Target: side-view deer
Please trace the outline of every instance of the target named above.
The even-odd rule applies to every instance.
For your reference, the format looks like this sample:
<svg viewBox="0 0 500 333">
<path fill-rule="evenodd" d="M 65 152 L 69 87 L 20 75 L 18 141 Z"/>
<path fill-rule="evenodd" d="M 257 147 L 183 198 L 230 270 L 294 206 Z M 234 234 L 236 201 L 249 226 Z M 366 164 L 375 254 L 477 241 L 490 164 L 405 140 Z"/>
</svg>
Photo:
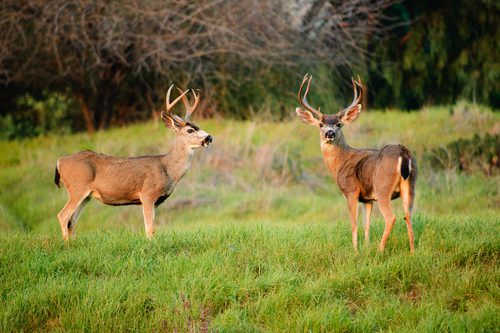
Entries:
<svg viewBox="0 0 500 333">
<path fill-rule="evenodd" d="M 112 157 L 90 151 L 84 151 L 60 158 L 57 162 L 54 182 L 58 187 L 62 181 L 70 197 L 58 217 L 64 240 L 74 237 L 76 223 L 85 204 L 93 197 L 107 205 L 142 205 L 146 234 L 148 238 L 152 238 L 154 233 L 153 221 L 156 208 L 170 196 L 176 185 L 189 169 L 194 148 L 203 147 L 209 147 L 213 137 L 188 120 L 190 115 L 195 111 L 198 105 L 200 96 L 193 89 L 194 103 L 190 104 L 186 95 L 190 90 L 183 91 L 179 89 L 180 96 L 170 103 L 170 95 L 173 85 L 168 90 L 166 96 L 166 110 L 162 112 L 161 117 L 166 126 L 174 131 L 175 137 L 172 150 L 164 155 L 159 155 L 132 157 Z M 184 119 L 172 113 L 172 109 L 181 99 L 187 110 Z"/>
<path fill-rule="evenodd" d="M 358 117 L 361 110 L 360 102 L 363 94 L 363 87 L 359 76 L 357 81 L 351 79 L 354 91 L 354 97 L 351 105 L 335 114 L 324 114 L 309 105 L 307 98 L 311 83 L 312 77 L 305 74 L 298 93 L 299 104 L 306 109 L 296 108 L 296 112 L 303 123 L 317 127 L 320 133 L 321 149 L 324 161 L 341 191 L 346 197 L 350 214 L 353 248 L 357 251 L 357 235 L 358 201 L 364 203 L 365 213 L 364 233 L 366 242 L 369 242 L 370 215 L 374 201 L 378 201 L 379 206 L 385 221 L 385 229 L 379 247 L 380 252 L 384 250 L 388 237 L 395 223 L 396 219 L 391 206 L 391 200 L 401 196 L 404 210 L 411 252 L 414 253 L 414 237 L 411 219 L 412 208 L 415 195 L 416 169 L 416 162 L 409 150 L 401 145 L 388 145 L 379 150 L 371 149 L 356 149 L 351 147 L 346 143 L 342 131 L 344 125 L 354 122 Z M 307 87 L 303 94 L 303 88 L 307 81 Z"/>
</svg>

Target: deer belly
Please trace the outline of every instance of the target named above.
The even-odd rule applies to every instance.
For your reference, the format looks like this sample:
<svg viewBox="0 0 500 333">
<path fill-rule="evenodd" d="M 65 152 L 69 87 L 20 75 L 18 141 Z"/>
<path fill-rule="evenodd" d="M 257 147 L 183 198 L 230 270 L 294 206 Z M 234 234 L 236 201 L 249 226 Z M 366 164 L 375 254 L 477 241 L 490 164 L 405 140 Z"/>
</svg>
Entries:
<svg viewBox="0 0 500 333">
<path fill-rule="evenodd" d="M 395 199 L 400 197 L 400 187 L 399 182 L 395 187 L 391 195 L 391 200 Z"/>
<path fill-rule="evenodd" d="M 366 187 L 361 187 L 360 190 L 358 200 L 360 202 L 366 203 L 374 201 L 378 200 L 377 199 L 377 197 L 373 188 L 373 186 L 364 186 Z"/>
<path fill-rule="evenodd" d="M 373 190 L 373 189 L 370 191 L 360 192 L 358 200 L 363 203 L 369 203 L 367 202 L 377 201 L 377 196 Z M 399 184 L 396 184 L 396 185 L 392 192 L 391 193 L 391 200 L 395 199 L 400 197 L 400 188 Z"/>
<path fill-rule="evenodd" d="M 141 202 L 138 196 L 131 193 L 123 193 L 119 195 L 95 190 L 91 192 L 94 198 L 107 205 L 117 206 L 126 205 L 140 205 Z"/>
<path fill-rule="evenodd" d="M 377 199 L 375 195 L 373 193 L 365 194 L 360 193 L 359 198 L 358 197 L 359 202 L 366 203 L 374 201 L 378 200 Z"/>
</svg>

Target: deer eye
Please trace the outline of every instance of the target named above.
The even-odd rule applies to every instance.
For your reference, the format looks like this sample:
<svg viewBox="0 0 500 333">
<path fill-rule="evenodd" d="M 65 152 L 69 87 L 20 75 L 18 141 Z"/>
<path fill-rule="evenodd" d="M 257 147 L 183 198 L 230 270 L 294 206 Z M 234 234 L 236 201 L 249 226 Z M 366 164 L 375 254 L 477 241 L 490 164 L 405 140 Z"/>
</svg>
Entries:
<svg viewBox="0 0 500 333">
<path fill-rule="evenodd" d="M 323 123 L 319 123 L 319 126 L 320 128 L 324 126 L 324 124 Z"/>
<path fill-rule="evenodd" d="M 343 127 L 342 126 L 342 125 L 339 121 L 339 124 L 338 122 L 336 126 L 339 128 Z"/>
<path fill-rule="evenodd" d="M 195 130 L 191 128 L 190 127 L 187 131 L 188 133 L 192 133 L 196 131 Z"/>
</svg>

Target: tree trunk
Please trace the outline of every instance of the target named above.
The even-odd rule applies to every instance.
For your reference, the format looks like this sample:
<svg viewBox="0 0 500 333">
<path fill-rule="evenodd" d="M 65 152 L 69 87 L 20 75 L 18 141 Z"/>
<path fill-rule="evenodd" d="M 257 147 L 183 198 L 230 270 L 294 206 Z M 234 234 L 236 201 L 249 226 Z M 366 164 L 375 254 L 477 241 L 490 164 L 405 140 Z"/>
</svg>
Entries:
<svg viewBox="0 0 500 333">
<path fill-rule="evenodd" d="M 100 129 L 105 129 L 108 125 L 110 121 L 112 114 L 112 110 L 113 104 L 111 100 L 110 94 L 106 90 L 102 95 L 98 97 L 98 103 L 96 103 L 96 110 L 98 110 L 99 117 L 95 122 L 95 126 Z"/>
<path fill-rule="evenodd" d="M 98 130 L 106 128 L 107 98 L 107 94 L 106 90 L 101 87 L 99 87 L 94 98 L 93 108 L 94 110 L 93 124 L 94 128 Z"/>
<path fill-rule="evenodd" d="M 328 0 L 315 0 L 307 12 L 303 17 L 302 22 L 302 26 L 307 28 L 305 29 L 309 31 L 312 21 L 316 19 L 317 16 L 327 1 Z"/>
<path fill-rule="evenodd" d="M 114 105 L 117 91 L 118 91 L 116 83 L 114 80 L 103 80 L 100 85 L 95 100 L 95 110 L 94 108 L 95 115 L 94 122 L 95 128 L 104 129 L 108 127 L 114 115 Z M 115 76 L 119 75 L 118 71 Z"/>
<path fill-rule="evenodd" d="M 362 85 L 363 89 L 363 93 L 361 101 L 362 109 L 366 111 L 368 106 L 368 86 L 363 81 Z"/>
<path fill-rule="evenodd" d="M 80 104 L 80 108 L 83 115 L 86 127 L 87 133 L 91 134 L 95 132 L 94 120 L 94 116 L 92 112 L 90 110 L 87 103 L 86 102 L 84 97 L 81 93 L 77 95 L 78 100 Z"/>
</svg>

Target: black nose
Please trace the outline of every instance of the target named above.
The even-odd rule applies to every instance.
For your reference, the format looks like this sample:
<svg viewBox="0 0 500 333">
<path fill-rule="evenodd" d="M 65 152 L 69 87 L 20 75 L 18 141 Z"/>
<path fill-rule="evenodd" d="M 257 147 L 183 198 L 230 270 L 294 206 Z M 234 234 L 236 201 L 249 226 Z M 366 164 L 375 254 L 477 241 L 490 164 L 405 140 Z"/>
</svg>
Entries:
<svg viewBox="0 0 500 333">
<path fill-rule="evenodd" d="M 328 139 L 331 139 L 335 137 L 335 132 L 333 130 L 329 130 L 325 133 L 325 137 Z"/>
<path fill-rule="evenodd" d="M 207 143 L 212 143 L 213 139 L 211 135 L 209 135 L 203 140 Z"/>
</svg>

